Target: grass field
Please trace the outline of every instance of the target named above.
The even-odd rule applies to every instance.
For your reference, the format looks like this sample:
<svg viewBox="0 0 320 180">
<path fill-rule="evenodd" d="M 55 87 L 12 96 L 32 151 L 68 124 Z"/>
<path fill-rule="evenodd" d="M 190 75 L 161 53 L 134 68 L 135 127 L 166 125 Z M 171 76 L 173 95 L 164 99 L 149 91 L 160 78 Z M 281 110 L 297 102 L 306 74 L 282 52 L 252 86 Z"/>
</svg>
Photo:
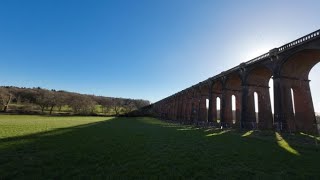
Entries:
<svg viewBox="0 0 320 180">
<path fill-rule="evenodd" d="M 315 138 L 304 134 L 291 135 L 279 134 L 272 132 L 241 132 L 225 130 L 201 129 L 188 126 L 184 126 L 167 123 L 151 118 L 116 118 L 94 117 L 64 117 L 0 115 L 0 179 L 61 179 L 78 178 L 85 179 L 100 178 L 125 179 L 129 178 L 144 179 L 175 179 L 179 178 L 200 179 L 320 179 L 319 163 L 320 159 L 320 148 L 315 145 Z"/>
</svg>

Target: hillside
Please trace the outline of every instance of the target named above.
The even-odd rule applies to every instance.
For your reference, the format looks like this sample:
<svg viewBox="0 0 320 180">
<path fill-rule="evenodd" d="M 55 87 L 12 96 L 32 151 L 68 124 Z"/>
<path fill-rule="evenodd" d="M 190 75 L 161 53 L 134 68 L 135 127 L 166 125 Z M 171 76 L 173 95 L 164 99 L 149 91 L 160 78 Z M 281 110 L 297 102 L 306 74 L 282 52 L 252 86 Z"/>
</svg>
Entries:
<svg viewBox="0 0 320 180">
<path fill-rule="evenodd" d="M 130 112 L 150 104 L 150 102 L 146 100 L 110 97 L 99 96 L 83 94 L 78 93 L 51 89 L 53 90 L 44 89 L 39 87 L 35 88 L 31 88 L 8 86 L 0 86 L 0 107 L 2 111 L 8 113 L 31 114 L 56 114 L 87 115 L 119 115 Z"/>
</svg>

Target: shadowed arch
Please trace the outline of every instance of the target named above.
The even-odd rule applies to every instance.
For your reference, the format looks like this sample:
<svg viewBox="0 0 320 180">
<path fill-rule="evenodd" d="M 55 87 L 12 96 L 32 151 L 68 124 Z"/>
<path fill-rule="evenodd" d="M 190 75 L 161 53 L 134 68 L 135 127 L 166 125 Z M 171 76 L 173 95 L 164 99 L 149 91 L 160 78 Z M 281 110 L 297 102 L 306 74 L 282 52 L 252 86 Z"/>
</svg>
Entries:
<svg viewBox="0 0 320 180">
<path fill-rule="evenodd" d="M 219 94 L 221 94 L 223 89 L 223 85 L 221 81 L 219 80 L 217 80 L 213 82 L 212 89 L 212 93 Z"/>
<path fill-rule="evenodd" d="M 198 90 L 196 86 L 192 86 L 192 87 L 188 89 L 188 98 L 189 96 L 188 104 L 189 102 L 187 110 L 188 112 L 188 119 L 190 123 L 192 123 L 196 121 L 197 120 L 198 106 Z"/>
<path fill-rule="evenodd" d="M 315 117 L 314 110 L 308 77 L 311 70 L 320 60 L 320 49 L 304 49 L 283 60 L 280 70 L 280 79 L 281 87 L 280 91 L 282 95 L 281 102 L 282 110 L 284 118 L 285 117 L 283 122 L 285 127 L 290 131 L 316 132 L 315 121 Z M 293 90 L 294 98 L 293 100 L 292 97 L 291 88 Z M 294 114 L 293 106 L 296 109 Z"/>
<path fill-rule="evenodd" d="M 180 121 L 183 122 L 187 121 L 188 116 L 187 113 L 188 103 L 189 95 L 188 97 L 188 92 L 187 90 L 183 90 L 182 92 L 181 90 L 181 107 L 179 111 L 180 115 Z"/>
<path fill-rule="evenodd" d="M 248 90 L 246 96 L 242 98 L 246 98 L 246 115 L 243 123 L 245 127 L 253 128 L 266 129 L 271 129 L 273 124 L 273 119 L 272 115 L 270 95 L 269 86 L 269 82 L 272 75 L 272 70 L 265 66 L 260 65 L 253 68 L 248 72 L 246 81 Z M 254 94 L 256 91 L 257 95 L 257 100 L 259 112 L 255 113 L 255 101 Z M 256 120 L 259 119 L 259 121 Z"/>
<path fill-rule="evenodd" d="M 186 97 L 185 93 L 186 94 L 184 91 L 180 91 L 182 92 L 179 92 L 177 99 L 176 115 L 176 119 L 180 121 L 183 121 L 185 119 L 185 115 L 184 110 L 185 112 L 184 108 L 185 110 L 185 98 L 186 100 L 185 95 Z"/>
<path fill-rule="evenodd" d="M 236 72 L 229 74 L 226 76 L 225 85 L 225 89 L 236 91 L 239 90 L 237 91 L 241 90 L 242 80 L 240 74 L 239 74 Z"/>
<path fill-rule="evenodd" d="M 209 101 L 209 106 L 210 106 L 212 102 L 210 102 L 212 100 L 208 100 L 211 98 L 211 91 L 210 93 L 211 85 L 211 81 L 203 81 L 199 86 L 199 95 L 200 93 L 199 102 L 199 120 L 205 122 L 212 121 L 211 116 L 210 119 L 209 119 L 208 115 L 213 116 L 211 115 L 212 113 L 207 108 L 206 103 L 207 105 L 207 100 Z"/>
<path fill-rule="evenodd" d="M 209 117 L 209 119 L 212 118 L 212 122 L 215 124 L 217 124 L 219 119 L 219 123 L 220 123 L 221 117 L 221 101 L 223 89 L 223 82 L 222 84 L 221 80 L 215 80 L 214 82 L 213 80 L 211 91 L 211 104 L 210 108 L 211 112 L 211 117 Z M 219 98 L 220 108 L 218 112 L 217 105 L 217 98 Z"/>
<path fill-rule="evenodd" d="M 301 51 L 300 51 L 291 56 L 284 60 L 281 66 L 280 75 L 286 77 L 301 79 L 307 80 L 309 75 L 309 73 L 314 66 L 319 62 L 320 62 L 320 49 L 306 49 Z"/>
<path fill-rule="evenodd" d="M 203 95 L 208 95 L 210 90 L 210 85 L 212 85 L 208 82 L 204 82 L 199 85 L 199 90 L 202 96 Z"/>
<path fill-rule="evenodd" d="M 246 80 L 249 85 L 253 85 L 264 86 L 268 86 L 269 81 L 272 75 L 272 70 L 270 69 L 266 66 L 261 65 L 256 67 L 255 67 L 251 69 L 248 73 L 247 78 Z"/>
<path fill-rule="evenodd" d="M 206 105 L 207 100 L 209 100 L 210 96 L 210 86 L 211 86 L 210 82 L 206 81 L 202 82 L 198 85 L 198 100 L 199 104 L 198 111 L 199 111 L 198 118 L 199 121 L 206 122 L 208 121 L 208 111 Z"/>
<path fill-rule="evenodd" d="M 222 101 L 222 114 L 221 118 L 225 125 L 230 127 L 231 126 L 237 127 L 240 125 L 241 107 L 241 100 L 242 80 L 240 75 L 237 71 L 226 76 L 223 92 Z M 232 113 L 232 95 L 236 96 L 235 97 L 236 110 Z M 235 118 L 231 117 L 233 113 L 235 113 Z"/>
</svg>

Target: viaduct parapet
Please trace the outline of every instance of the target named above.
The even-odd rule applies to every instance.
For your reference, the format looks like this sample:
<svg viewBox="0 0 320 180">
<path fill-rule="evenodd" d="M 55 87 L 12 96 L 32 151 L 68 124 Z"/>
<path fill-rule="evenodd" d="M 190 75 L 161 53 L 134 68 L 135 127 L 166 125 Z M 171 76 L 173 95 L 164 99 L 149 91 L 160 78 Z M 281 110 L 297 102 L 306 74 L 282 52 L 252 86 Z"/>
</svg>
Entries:
<svg viewBox="0 0 320 180">
<path fill-rule="evenodd" d="M 282 131 L 316 133 L 317 129 L 315 115 L 308 77 L 310 71 L 320 60 L 320 29 L 307 35 L 282 46 L 271 50 L 267 53 L 239 65 L 163 99 L 153 104 L 152 107 L 153 115 L 160 118 L 188 123 L 209 123 L 217 126 L 250 129 L 274 129 Z M 270 96 L 269 91 L 269 81 L 271 77 L 273 79 L 274 97 L 274 114 L 272 113 Z M 259 112 L 255 113 L 254 93 L 258 100 L 258 106 Z M 235 98 L 235 110 L 232 110 L 232 97 Z M 217 110 L 217 101 L 220 102 L 220 110 Z"/>
</svg>

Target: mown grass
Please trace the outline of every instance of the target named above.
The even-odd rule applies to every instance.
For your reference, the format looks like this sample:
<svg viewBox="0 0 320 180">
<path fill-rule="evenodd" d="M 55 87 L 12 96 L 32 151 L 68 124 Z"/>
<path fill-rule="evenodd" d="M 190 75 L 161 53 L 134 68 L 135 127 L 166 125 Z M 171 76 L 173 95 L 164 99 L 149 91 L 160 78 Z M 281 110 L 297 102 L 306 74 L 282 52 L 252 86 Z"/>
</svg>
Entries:
<svg viewBox="0 0 320 180">
<path fill-rule="evenodd" d="M 115 118 L 93 117 L 59 117 L 37 116 L 16 116 L 0 115 L 0 179 L 63 179 L 78 178 L 89 179 L 93 178 L 132 179 L 175 179 L 179 178 L 190 179 L 320 179 L 320 173 L 319 169 L 320 155 L 319 148 L 314 145 L 311 137 L 303 135 L 294 135 L 276 134 L 272 132 L 240 132 L 229 130 L 201 129 L 189 126 L 176 125 L 151 118 Z"/>
</svg>

